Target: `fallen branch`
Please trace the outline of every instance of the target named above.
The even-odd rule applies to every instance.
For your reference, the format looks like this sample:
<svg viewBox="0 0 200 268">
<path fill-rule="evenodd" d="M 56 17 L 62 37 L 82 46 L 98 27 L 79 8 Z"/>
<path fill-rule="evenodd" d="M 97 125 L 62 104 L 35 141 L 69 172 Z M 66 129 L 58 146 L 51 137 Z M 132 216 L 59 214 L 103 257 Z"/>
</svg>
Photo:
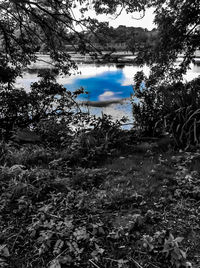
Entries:
<svg viewBox="0 0 200 268">
<path fill-rule="evenodd" d="M 129 260 L 133 262 L 138 268 L 143 268 L 139 263 L 132 258 L 129 258 Z"/>
<path fill-rule="evenodd" d="M 94 267 L 99 268 L 101 268 L 90 259 L 89 261 Z"/>
</svg>

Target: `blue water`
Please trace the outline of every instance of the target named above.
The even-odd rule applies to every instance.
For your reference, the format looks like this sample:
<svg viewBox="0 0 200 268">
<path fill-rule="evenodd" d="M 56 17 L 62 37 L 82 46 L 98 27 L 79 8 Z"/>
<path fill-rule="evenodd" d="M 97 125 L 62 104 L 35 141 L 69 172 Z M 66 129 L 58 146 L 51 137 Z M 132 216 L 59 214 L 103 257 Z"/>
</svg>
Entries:
<svg viewBox="0 0 200 268">
<path fill-rule="evenodd" d="M 108 65 L 84 64 L 79 64 L 79 71 L 81 75 L 78 74 L 74 76 L 66 77 L 58 77 L 57 81 L 71 91 L 77 90 L 81 87 L 86 88 L 84 89 L 90 93 L 87 95 L 81 95 L 78 100 L 89 101 L 102 102 L 100 106 L 94 106 L 97 105 L 93 103 L 93 106 L 87 107 L 93 115 L 101 116 L 102 113 L 107 114 L 112 116 L 114 120 L 118 120 L 124 116 L 128 117 L 131 123 L 133 121 L 132 110 L 132 105 L 130 101 L 128 100 L 119 101 L 125 98 L 129 98 L 133 91 L 131 84 L 133 84 L 133 78 L 137 71 L 141 71 L 141 67 L 134 65 L 127 65 L 122 69 L 117 69 L 117 67 L 112 65 Z M 28 91 L 32 82 L 36 82 L 40 79 L 37 76 L 37 72 L 33 73 L 25 72 L 22 77 L 17 77 L 17 84 L 19 87 L 23 87 Z M 189 69 L 185 77 L 185 79 L 188 81 L 199 76 L 200 74 L 200 67 L 196 65 L 192 65 L 190 71 Z M 148 76 L 149 72 L 149 68 L 147 66 L 142 68 L 143 72 Z M 144 86 L 142 84 L 141 90 Z M 135 98 L 134 101 L 138 101 Z M 107 101 L 107 103 L 103 102 Z"/>
<path fill-rule="evenodd" d="M 133 89 L 131 85 L 123 85 L 124 81 L 125 81 L 125 77 L 122 69 L 117 69 L 119 70 L 106 71 L 102 73 L 97 75 L 91 74 L 91 77 L 84 78 L 80 77 L 76 78 L 69 84 L 67 83 L 64 85 L 68 90 L 73 91 L 81 87 L 82 87 L 90 94 L 85 94 L 80 97 L 80 100 L 85 100 L 86 98 L 90 100 L 91 101 L 107 101 L 117 99 L 129 98 L 131 94 L 132 92 L 133 94 Z"/>
</svg>

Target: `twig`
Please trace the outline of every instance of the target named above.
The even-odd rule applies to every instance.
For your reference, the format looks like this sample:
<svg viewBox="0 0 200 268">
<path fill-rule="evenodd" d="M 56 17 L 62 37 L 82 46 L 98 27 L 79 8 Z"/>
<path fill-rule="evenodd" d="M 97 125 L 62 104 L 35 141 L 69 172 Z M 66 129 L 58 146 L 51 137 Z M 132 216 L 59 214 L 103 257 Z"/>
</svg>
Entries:
<svg viewBox="0 0 200 268">
<path fill-rule="evenodd" d="M 143 268 L 139 263 L 132 258 L 128 258 L 139 268 Z"/>
<path fill-rule="evenodd" d="M 89 261 L 94 267 L 99 268 L 101 268 L 90 259 Z"/>
<path fill-rule="evenodd" d="M 138 251 L 140 250 L 135 250 L 135 252 L 145 255 L 148 253 L 140 251 Z"/>
<path fill-rule="evenodd" d="M 150 264 L 156 268 L 160 268 L 154 264 L 150 262 Z"/>
<path fill-rule="evenodd" d="M 11 249 L 12 252 L 14 248 L 18 238 L 19 238 L 19 236 L 23 231 L 21 228 L 17 235 Z"/>
<path fill-rule="evenodd" d="M 118 14 L 117 12 L 117 14 L 114 18 L 110 17 L 110 19 L 114 20 L 118 18 L 121 14 L 124 9 L 124 6 L 122 6 L 121 10 L 120 10 Z"/>
<path fill-rule="evenodd" d="M 110 260 L 114 262 L 119 262 L 119 261 L 114 259 L 108 258 L 103 258 L 106 260 Z"/>
<path fill-rule="evenodd" d="M 199 201 L 194 204 L 197 205 L 200 203 L 200 199 Z"/>
<path fill-rule="evenodd" d="M 66 249 L 64 250 L 53 259 L 50 261 L 49 261 L 47 265 L 48 265 L 52 262 L 57 259 L 64 253 L 69 249 Z"/>
<path fill-rule="evenodd" d="M 62 220 L 63 218 L 52 214 L 46 213 L 45 214 L 58 219 Z"/>
</svg>

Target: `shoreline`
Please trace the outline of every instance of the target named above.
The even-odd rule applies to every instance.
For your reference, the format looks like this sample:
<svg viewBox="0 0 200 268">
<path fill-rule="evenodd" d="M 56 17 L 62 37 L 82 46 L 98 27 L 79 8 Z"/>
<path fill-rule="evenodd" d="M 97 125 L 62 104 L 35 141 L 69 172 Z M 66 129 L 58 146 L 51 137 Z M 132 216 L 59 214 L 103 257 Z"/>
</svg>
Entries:
<svg viewBox="0 0 200 268">
<path fill-rule="evenodd" d="M 117 68 L 122 68 L 126 65 L 131 64 L 135 64 L 135 60 L 136 56 L 134 55 L 129 51 L 124 52 L 124 51 L 115 52 L 111 54 L 109 59 L 109 53 L 105 51 L 101 53 L 103 54 L 95 57 L 91 54 L 81 55 L 83 54 L 74 53 L 70 52 L 69 55 L 71 56 L 71 60 L 78 64 L 115 64 Z M 53 63 L 51 59 L 50 58 L 49 54 L 42 54 L 36 53 L 37 58 L 36 62 L 31 63 L 25 70 L 33 71 L 36 70 L 54 69 Z M 194 64 L 199 66 L 200 62 L 200 56 L 197 54 L 194 58 Z M 183 57 L 182 55 L 179 55 L 177 59 L 177 63 L 181 61 Z"/>
<path fill-rule="evenodd" d="M 124 105 L 124 102 L 130 100 L 131 98 L 131 97 L 129 98 L 116 99 L 105 101 L 81 101 L 79 102 L 81 106 L 86 106 L 93 107 L 102 108 L 107 107 L 113 104 L 119 104 Z"/>
<path fill-rule="evenodd" d="M 95 59 L 93 55 L 89 54 L 83 55 L 75 53 L 69 53 L 70 57 L 71 55 L 71 60 L 78 64 L 115 64 L 119 66 L 119 68 L 123 68 L 124 65 L 129 64 L 134 64 L 134 61 L 136 57 L 130 52 L 118 52 L 112 53 L 112 54 L 109 59 L 108 57 L 109 57 L 107 52 L 105 51 L 104 50 L 103 55 L 99 55 Z M 36 54 L 37 58 L 36 62 L 32 62 L 26 69 L 31 70 L 33 70 L 54 69 L 53 63 L 48 54 Z"/>
</svg>

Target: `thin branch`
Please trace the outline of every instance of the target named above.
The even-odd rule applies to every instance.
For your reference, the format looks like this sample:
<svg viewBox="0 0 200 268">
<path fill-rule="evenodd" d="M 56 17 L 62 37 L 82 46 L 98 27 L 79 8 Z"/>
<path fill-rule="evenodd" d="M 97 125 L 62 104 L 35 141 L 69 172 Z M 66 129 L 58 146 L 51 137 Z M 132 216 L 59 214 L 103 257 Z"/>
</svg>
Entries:
<svg viewBox="0 0 200 268">
<path fill-rule="evenodd" d="M 99 268 L 101 268 L 90 259 L 89 261 L 94 267 Z"/>
<path fill-rule="evenodd" d="M 191 28 L 193 29 L 191 29 L 186 33 L 186 37 L 188 37 L 193 31 L 198 25 L 199 27 L 199 21 Z"/>
<path fill-rule="evenodd" d="M 114 18 L 110 17 L 110 19 L 114 20 L 118 18 L 121 14 L 124 9 L 124 4 L 119 12 Z"/>
<path fill-rule="evenodd" d="M 139 268 L 143 268 L 139 263 L 132 258 L 128 258 Z"/>
</svg>

